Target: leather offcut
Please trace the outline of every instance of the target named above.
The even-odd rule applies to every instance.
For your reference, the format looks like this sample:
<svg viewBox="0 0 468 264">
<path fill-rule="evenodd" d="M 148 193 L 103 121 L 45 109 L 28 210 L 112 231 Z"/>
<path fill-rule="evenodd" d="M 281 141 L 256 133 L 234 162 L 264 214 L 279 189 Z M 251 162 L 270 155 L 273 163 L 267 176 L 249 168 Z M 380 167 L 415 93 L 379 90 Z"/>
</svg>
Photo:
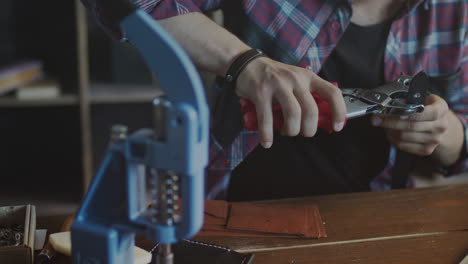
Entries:
<svg viewBox="0 0 468 264">
<path fill-rule="evenodd" d="M 270 203 L 266 204 L 254 203 L 229 203 L 224 201 L 206 200 L 205 205 L 204 224 L 201 231 L 197 234 L 200 236 L 234 236 L 257 237 L 318 238 L 327 236 L 321 216 L 318 207 L 314 205 L 282 204 L 278 204 Z"/>
</svg>

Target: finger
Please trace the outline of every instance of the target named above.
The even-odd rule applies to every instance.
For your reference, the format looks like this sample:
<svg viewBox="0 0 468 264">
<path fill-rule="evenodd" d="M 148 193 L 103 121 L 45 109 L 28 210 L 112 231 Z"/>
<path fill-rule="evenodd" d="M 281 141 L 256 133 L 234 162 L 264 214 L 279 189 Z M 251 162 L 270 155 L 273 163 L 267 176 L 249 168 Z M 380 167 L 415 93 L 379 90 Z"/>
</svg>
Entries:
<svg viewBox="0 0 468 264">
<path fill-rule="evenodd" d="M 271 100 L 266 98 L 263 100 L 258 100 L 255 105 L 256 110 L 257 114 L 258 126 L 258 130 L 260 137 L 260 141 L 261 145 L 265 148 L 270 148 L 273 142 L 273 120 L 272 111 Z"/>
<path fill-rule="evenodd" d="M 301 126 L 301 108 L 299 103 L 296 98 L 291 91 L 283 89 L 279 89 L 276 94 L 275 98 L 280 104 L 282 109 L 283 117 L 284 121 L 282 130 L 283 134 L 290 136 L 295 136 L 299 134 Z"/>
<path fill-rule="evenodd" d="M 316 93 L 326 101 L 329 103 L 332 116 L 332 121 L 334 125 L 334 130 L 339 131 L 343 128 L 346 115 L 346 106 L 341 92 L 339 88 L 332 84 L 324 80 L 317 76 L 313 81 L 311 88 L 312 92 Z"/>
<path fill-rule="evenodd" d="M 389 137 L 391 137 L 393 142 L 415 143 L 422 144 L 433 144 L 437 145 L 440 144 L 441 139 L 441 135 L 440 134 L 436 134 L 424 132 L 412 132 L 393 130 L 394 131 L 388 133 Z"/>
<path fill-rule="evenodd" d="M 396 144 L 393 144 L 399 149 L 409 153 L 421 156 L 427 156 L 432 154 L 435 149 L 437 145 L 431 144 L 409 143 L 411 142 L 400 142 Z"/>
<path fill-rule="evenodd" d="M 431 132 L 436 125 L 436 121 L 416 121 L 408 119 L 402 119 L 398 117 L 385 116 L 381 115 L 373 115 L 371 118 L 371 122 L 373 126 L 391 129 L 411 131 L 420 132 Z"/>
<path fill-rule="evenodd" d="M 440 119 L 444 117 L 449 109 L 447 104 L 445 100 L 438 96 L 433 94 L 426 96 L 426 103 L 424 111 L 421 113 L 410 116 L 409 119 L 417 121 L 432 121 Z"/>
<path fill-rule="evenodd" d="M 392 129 L 385 129 L 385 132 L 390 143 L 396 146 L 399 141 L 400 137 L 399 134 L 400 136 L 401 131 Z"/>
<path fill-rule="evenodd" d="M 318 119 L 318 108 L 313 97 L 309 91 L 296 89 L 294 93 L 298 102 L 299 102 L 301 109 L 301 115 L 302 119 L 301 124 L 301 134 L 305 137 L 313 137 L 317 131 Z"/>
<path fill-rule="evenodd" d="M 401 131 L 391 129 L 387 129 L 386 131 L 389 142 L 399 149 L 409 153 L 421 156 L 425 156 L 430 155 L 434 151 L 438 144 L 424 143 L 410 142 L 401 140 Z"/>
</svg>

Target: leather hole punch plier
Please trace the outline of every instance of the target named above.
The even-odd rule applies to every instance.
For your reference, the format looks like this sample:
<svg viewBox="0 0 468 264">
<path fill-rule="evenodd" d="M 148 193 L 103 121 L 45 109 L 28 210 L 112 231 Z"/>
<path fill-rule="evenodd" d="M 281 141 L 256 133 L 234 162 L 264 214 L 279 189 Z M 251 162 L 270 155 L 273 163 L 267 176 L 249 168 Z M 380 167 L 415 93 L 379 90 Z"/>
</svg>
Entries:
<svg viewBox="0 0 468 264">
<path fill-rule="evenodd" d="M 423 71 L 414 76 L 401 75 L 395 80 L 372 89 L 350 88 L 341 88 L 347 110 L 346 120 L 355 118 L 370 114 L 379 114 L 405 116 L 409 116 L 424 111 L 424 103 L 430 84 L 427 76 Z M 331 121 L 331 113 L 329 104 L 318 95 L 313 93 L 319 112 L 319 116 L 318 127 L 329 132 L 333 132 L 333 125 Z M 243 114 L 244 126 L 248 131 L 254 131 L 258 129 L 255 107 L 251 102 L 245 99 L 240 99 L 241 109 Z M 284 121 L 280 104 L 273 105 L 273 126 L 274 130 L 280 129 L 283 125 Z"/>
</svg>

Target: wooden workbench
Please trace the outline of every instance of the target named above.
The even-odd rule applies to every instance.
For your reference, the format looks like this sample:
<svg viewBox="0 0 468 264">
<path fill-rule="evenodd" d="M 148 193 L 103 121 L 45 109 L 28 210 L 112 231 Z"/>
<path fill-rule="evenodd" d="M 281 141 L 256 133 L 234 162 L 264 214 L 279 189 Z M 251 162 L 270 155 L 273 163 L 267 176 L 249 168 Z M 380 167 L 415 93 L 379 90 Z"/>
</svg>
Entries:
<svg viewBox="0 0 468 264">
<path fill-rule="evenodd" d="M 196 237 L 195 239 L 226 246 L 241 252 L 255 252 L 254 264 L 271 264 L 276 263 L 299 264 L 340 264 L 347 263 L 370 264 L 414 264 L 418 263 L 431 264 L 458 264 L 468 253 L 468 184 L 417 189 L 399 190 L 383 192 L 345 194 L 283 200 L 282 203 L 318 204 L 328 234 L 328 238 L 314 239 L 258 238 L 220 237 Z M 39 225 L 43 224 L 39 218 Z M 48 221 L 46 216 L 43 220 Z"/>
</svg>

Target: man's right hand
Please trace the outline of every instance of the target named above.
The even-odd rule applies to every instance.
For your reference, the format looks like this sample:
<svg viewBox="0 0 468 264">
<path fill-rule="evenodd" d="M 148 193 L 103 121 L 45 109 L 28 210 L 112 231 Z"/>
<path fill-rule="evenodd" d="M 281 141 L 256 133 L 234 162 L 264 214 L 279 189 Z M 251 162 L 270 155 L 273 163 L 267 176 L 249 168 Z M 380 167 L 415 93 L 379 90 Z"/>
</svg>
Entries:
<svg viewBox="0 0 468 264">
<path fill-rule="evenodd" d="M 284 123 L 282 131 L 284 135 L 294 136 L 300 133 L 308 138 L 315 135 L 317 129 L 318 113 L 316 104 L 310 92 L 317 94 L 329 103 L 335 132 L 341 130 L 345 120 L 346 107 L 340 90 L 332 84 L 325 81 L 309 70 L 281 63 L 262 56 L 250 62 L 239 75 L 236 82 L 236 91 L 239 96 L 251 101 L 255 105 L 261 142 L 264 147 L 269 148 L 273 141 L 273 124 L 272 107 L 274 103 L 280 103 L 283 110 Z M 195 12 L 160 20 L 161 25 L 180 43 L 189 54 L 191 58 L 200 69 L 206 70 L 220 76 L 224 76 L 230 64 L 237 55 L 251 48 L 229 32 L 212 21 L 201 13 Z"/>
<path fill-rule="evenodd" d="M 278 62 L 266 57 L 261 57 L 251 62 L 247 66 L 240 74 L 236 83 L 236 92 L 238 96 L 249 100 L 254 104 L 257 113 L 258 127 L 260 137 L 260 141 L 263 147 L 267 148 L 271 147 L 273 140 L 273 121 L 272 104 L 279 103 L 283 110 L 284 124 L 281 130 L 282 135 L 295 136 L 300 134 L 306 137 L 310 137 L 314 136 L 317 130 L 318 116 L 318 109 L 315 101 L 311 93 L 317 94 L 330 104 L 330 108 L 335 131 L 340 131 L 343 127 L 346 114 L 346 107 L 340 89 L 334 85 L 322 79 L 310 70 Z"/>
</svg>

